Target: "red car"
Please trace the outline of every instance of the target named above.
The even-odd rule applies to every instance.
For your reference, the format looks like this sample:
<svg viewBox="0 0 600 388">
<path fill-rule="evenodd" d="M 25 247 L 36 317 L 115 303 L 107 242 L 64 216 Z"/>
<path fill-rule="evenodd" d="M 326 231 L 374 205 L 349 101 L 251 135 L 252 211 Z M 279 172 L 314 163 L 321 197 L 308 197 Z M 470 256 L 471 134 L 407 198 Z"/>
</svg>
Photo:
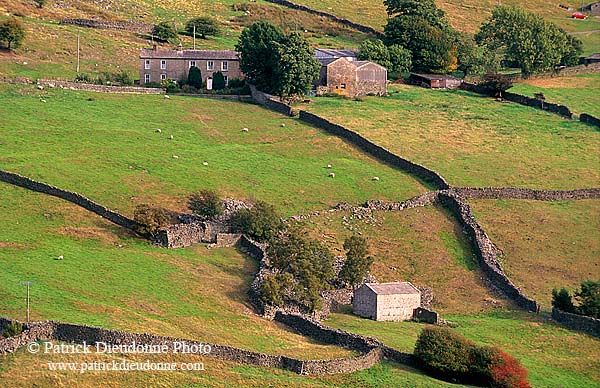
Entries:
<svg viewBox="0 0 600 388">
<path fill-rule="evenodd" d="M 586 19 L 587 17 L 588 16 L 584 14 L 579 12 L 576 12 L 572 14 L 572 18 L 577 19 Z"/>
</svg>

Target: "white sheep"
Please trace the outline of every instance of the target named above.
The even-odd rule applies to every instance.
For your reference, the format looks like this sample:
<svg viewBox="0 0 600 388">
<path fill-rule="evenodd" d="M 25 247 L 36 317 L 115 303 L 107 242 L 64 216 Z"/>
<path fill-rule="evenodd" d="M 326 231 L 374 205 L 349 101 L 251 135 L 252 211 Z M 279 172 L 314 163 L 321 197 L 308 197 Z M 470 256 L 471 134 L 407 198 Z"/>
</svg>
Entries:
<svg viewBox="0 0 600 388">
<path fill-rule="evenodd" d="M 241 131 L 243 132 L 247 132 L 250 130 L 248 128 L 244 127 L 244 129 L 243 127 Z"/>
<path fill-rule="evenodd" d="M 65 256 L 62 255 L 58 256 L 59 257 L 55 260 L 62 260 L 65 258 L 63 257 Z"/>
<path fill-rule="evenodd" d="M 329 173 L 328 177 L 335 178 L 335 173 L 331 172 L 332 173 Z"/>
<path fill-rule="evenodd" d="M 156 133 L 160 133 L 163 131 L 159 128 L 155 130 Z"/>
<path fill-rule="evenodd" d="M 166 95 L 164 95 L 164 99 L 170 99 L 170 96 Z"/>
<path fill-rule="evenodd" d="M 327 166 L 328 169 L 331 169 L 332 167 L 331 163 L 330 165 L 329 163 Z"/>
<path fill-rule="evenodd" d="M 170 135 L 169 139 L 173 140 L 174 136 L 173 138 L 173 135 Z"/>
<path fill-rule="evenodd" d="M 176 155 L 171 156 L 175 159 L 178 159 L 178 156 Z"/>
<path fill-rule="evenodd" d="M 44 89 L 44 86 L 42 85 L 37 85 L 37 89 L 42 90 Z"/>
<path fill-rule="evenodd" d="M 374 181 L 379 181 L 380 179 L 380 178 L 376 176 L 371 179 Z"/>
<path fill-rule="evenodd" d="M 281 127 L 286 127 L 286 125 L 287 124 L 283 123 L 282 122 Z"/>
<path fill-rule="evenodd" d="M 202 164 L 205 166 L 208 166 L 208 162 L 204 161 Z"/>
<path fill-rule="evenodd" d="M 48 102 L 44 99 L 39 100 L 43 103 L 44 103 Z"/>
</svg>

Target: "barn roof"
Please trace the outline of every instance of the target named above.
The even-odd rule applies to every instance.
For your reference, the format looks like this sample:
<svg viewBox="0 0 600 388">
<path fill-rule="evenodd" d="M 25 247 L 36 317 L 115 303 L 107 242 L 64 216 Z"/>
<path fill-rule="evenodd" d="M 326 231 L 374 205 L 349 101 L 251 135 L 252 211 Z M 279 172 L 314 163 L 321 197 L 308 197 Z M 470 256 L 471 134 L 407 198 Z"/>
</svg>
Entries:
<svg viewBox="0 0 600 388">
<path fill-rule="evenodd" d="M 600 53 L 595 53 L 585 58 L 586 59 L 600 59 Z"/>
<path fill-rule="evenodd" d="M 336 58 L 345 57 L 356 57 L 356 52 L 351 50 L 344 49 L 340 50 L 332 49 L 316 48 L 315 51 L 315 55 L 317 58 L 322 57 Z"/>
<path fill-rule="evenodd" d="M 391 283 L 367 283 L 364 285 L 372 290 L 375 294 L 380 295 L 409 294 L 420 294 L 419 290 L 409 282 L 395 282 Z"/>
<path fill-rule="evenodd" d="M 431 80 L 449 80 L 447 79 L 453 80 L 457 80 L 461 81 L 460 79 L 449 75 L 431 74 L 427 74 L 411 73 L 411 76 L 416 76 L 424 79 Z"/>
<path fill-rule="evenodd" d="M 239 60 L 239 52 L 232 50 L 175 50 L 145 49 L 141 49 L 140 54 L 140 58 L 145 59 L 185 59 L 208 60 Z"/>
</svg>

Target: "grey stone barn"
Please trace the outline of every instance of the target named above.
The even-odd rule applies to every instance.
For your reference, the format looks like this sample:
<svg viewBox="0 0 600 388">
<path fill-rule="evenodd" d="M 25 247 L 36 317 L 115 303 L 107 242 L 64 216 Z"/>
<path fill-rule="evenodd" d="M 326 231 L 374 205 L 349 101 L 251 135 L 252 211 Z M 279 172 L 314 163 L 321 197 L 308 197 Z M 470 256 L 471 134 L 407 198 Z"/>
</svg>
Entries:
<svg viewBox="0 0 600 388">
<path fill-rule="evenodd" d="M 377 321 L 403 321 L 413 319 L 415 309 L 419 308 L 421 303 L 421 294 L 419 290 L 409 282 L 395 282 L 393 283 L 365 283 L 354 292 L 353 301 L 352 300 L 354 314 L 373 319 Z"/>
</svg>

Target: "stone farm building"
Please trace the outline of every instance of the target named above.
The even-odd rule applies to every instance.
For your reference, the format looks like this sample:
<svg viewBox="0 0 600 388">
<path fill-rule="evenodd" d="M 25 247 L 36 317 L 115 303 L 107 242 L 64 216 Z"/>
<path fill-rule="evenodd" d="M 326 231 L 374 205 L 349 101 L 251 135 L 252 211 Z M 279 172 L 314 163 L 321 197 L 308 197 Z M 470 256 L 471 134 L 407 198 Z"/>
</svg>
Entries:
<svg viewBox="0 0 600 388">
<path fill-rule="evenodd" d="M 377 321 L 400 321 L 409 320 L 413 318 L 415 310 L 420 307 L 421 301 L 421 292 L 409 282 L 396 282 L 394 283 L 365 283 L 354 292 L 352 303 L 354 314 L 373 319 Z"/>
<path fill-rule="evenodd" d="M 423 74 L 411 73 L 409 79 L 412 84 L 429 88 L 438 89 L 456 89 L 460 87 L 463 81 L 461 79 L 451 76 L 447 75 L 431 74 Z"/>
<path fill-rule="evenodd" d="M 208 89 L 212 89 L 212 77 L 215 72 L 220 71 L 224 76 L 227 85 L 230 79 L 242 78 L 239 63 L 239 53 L 232 50 L 160 50 L 155 47 L 152 49 L 142 49 L 140 53 L 140 84 L 143 85 L 149 83 L 159 83 L 163 80 L 170 79 L 178 82 L 181 80 L 187 80 L 190 68 L 194 66 L 200 69 L 203 81 Z"/>
<path fill-rule="evenodd" d="M 316 82 L 317 94 L 334 93 L 352 97 L 369 94 L 384 95 L 387 93 L 387 69 L 375 63 L 367 61 L 357 61 L 355 52 L 348 50 L 339 50 L 315 49 L 315 57 L 322 65 L 319 78 Z"/>
</svg>

